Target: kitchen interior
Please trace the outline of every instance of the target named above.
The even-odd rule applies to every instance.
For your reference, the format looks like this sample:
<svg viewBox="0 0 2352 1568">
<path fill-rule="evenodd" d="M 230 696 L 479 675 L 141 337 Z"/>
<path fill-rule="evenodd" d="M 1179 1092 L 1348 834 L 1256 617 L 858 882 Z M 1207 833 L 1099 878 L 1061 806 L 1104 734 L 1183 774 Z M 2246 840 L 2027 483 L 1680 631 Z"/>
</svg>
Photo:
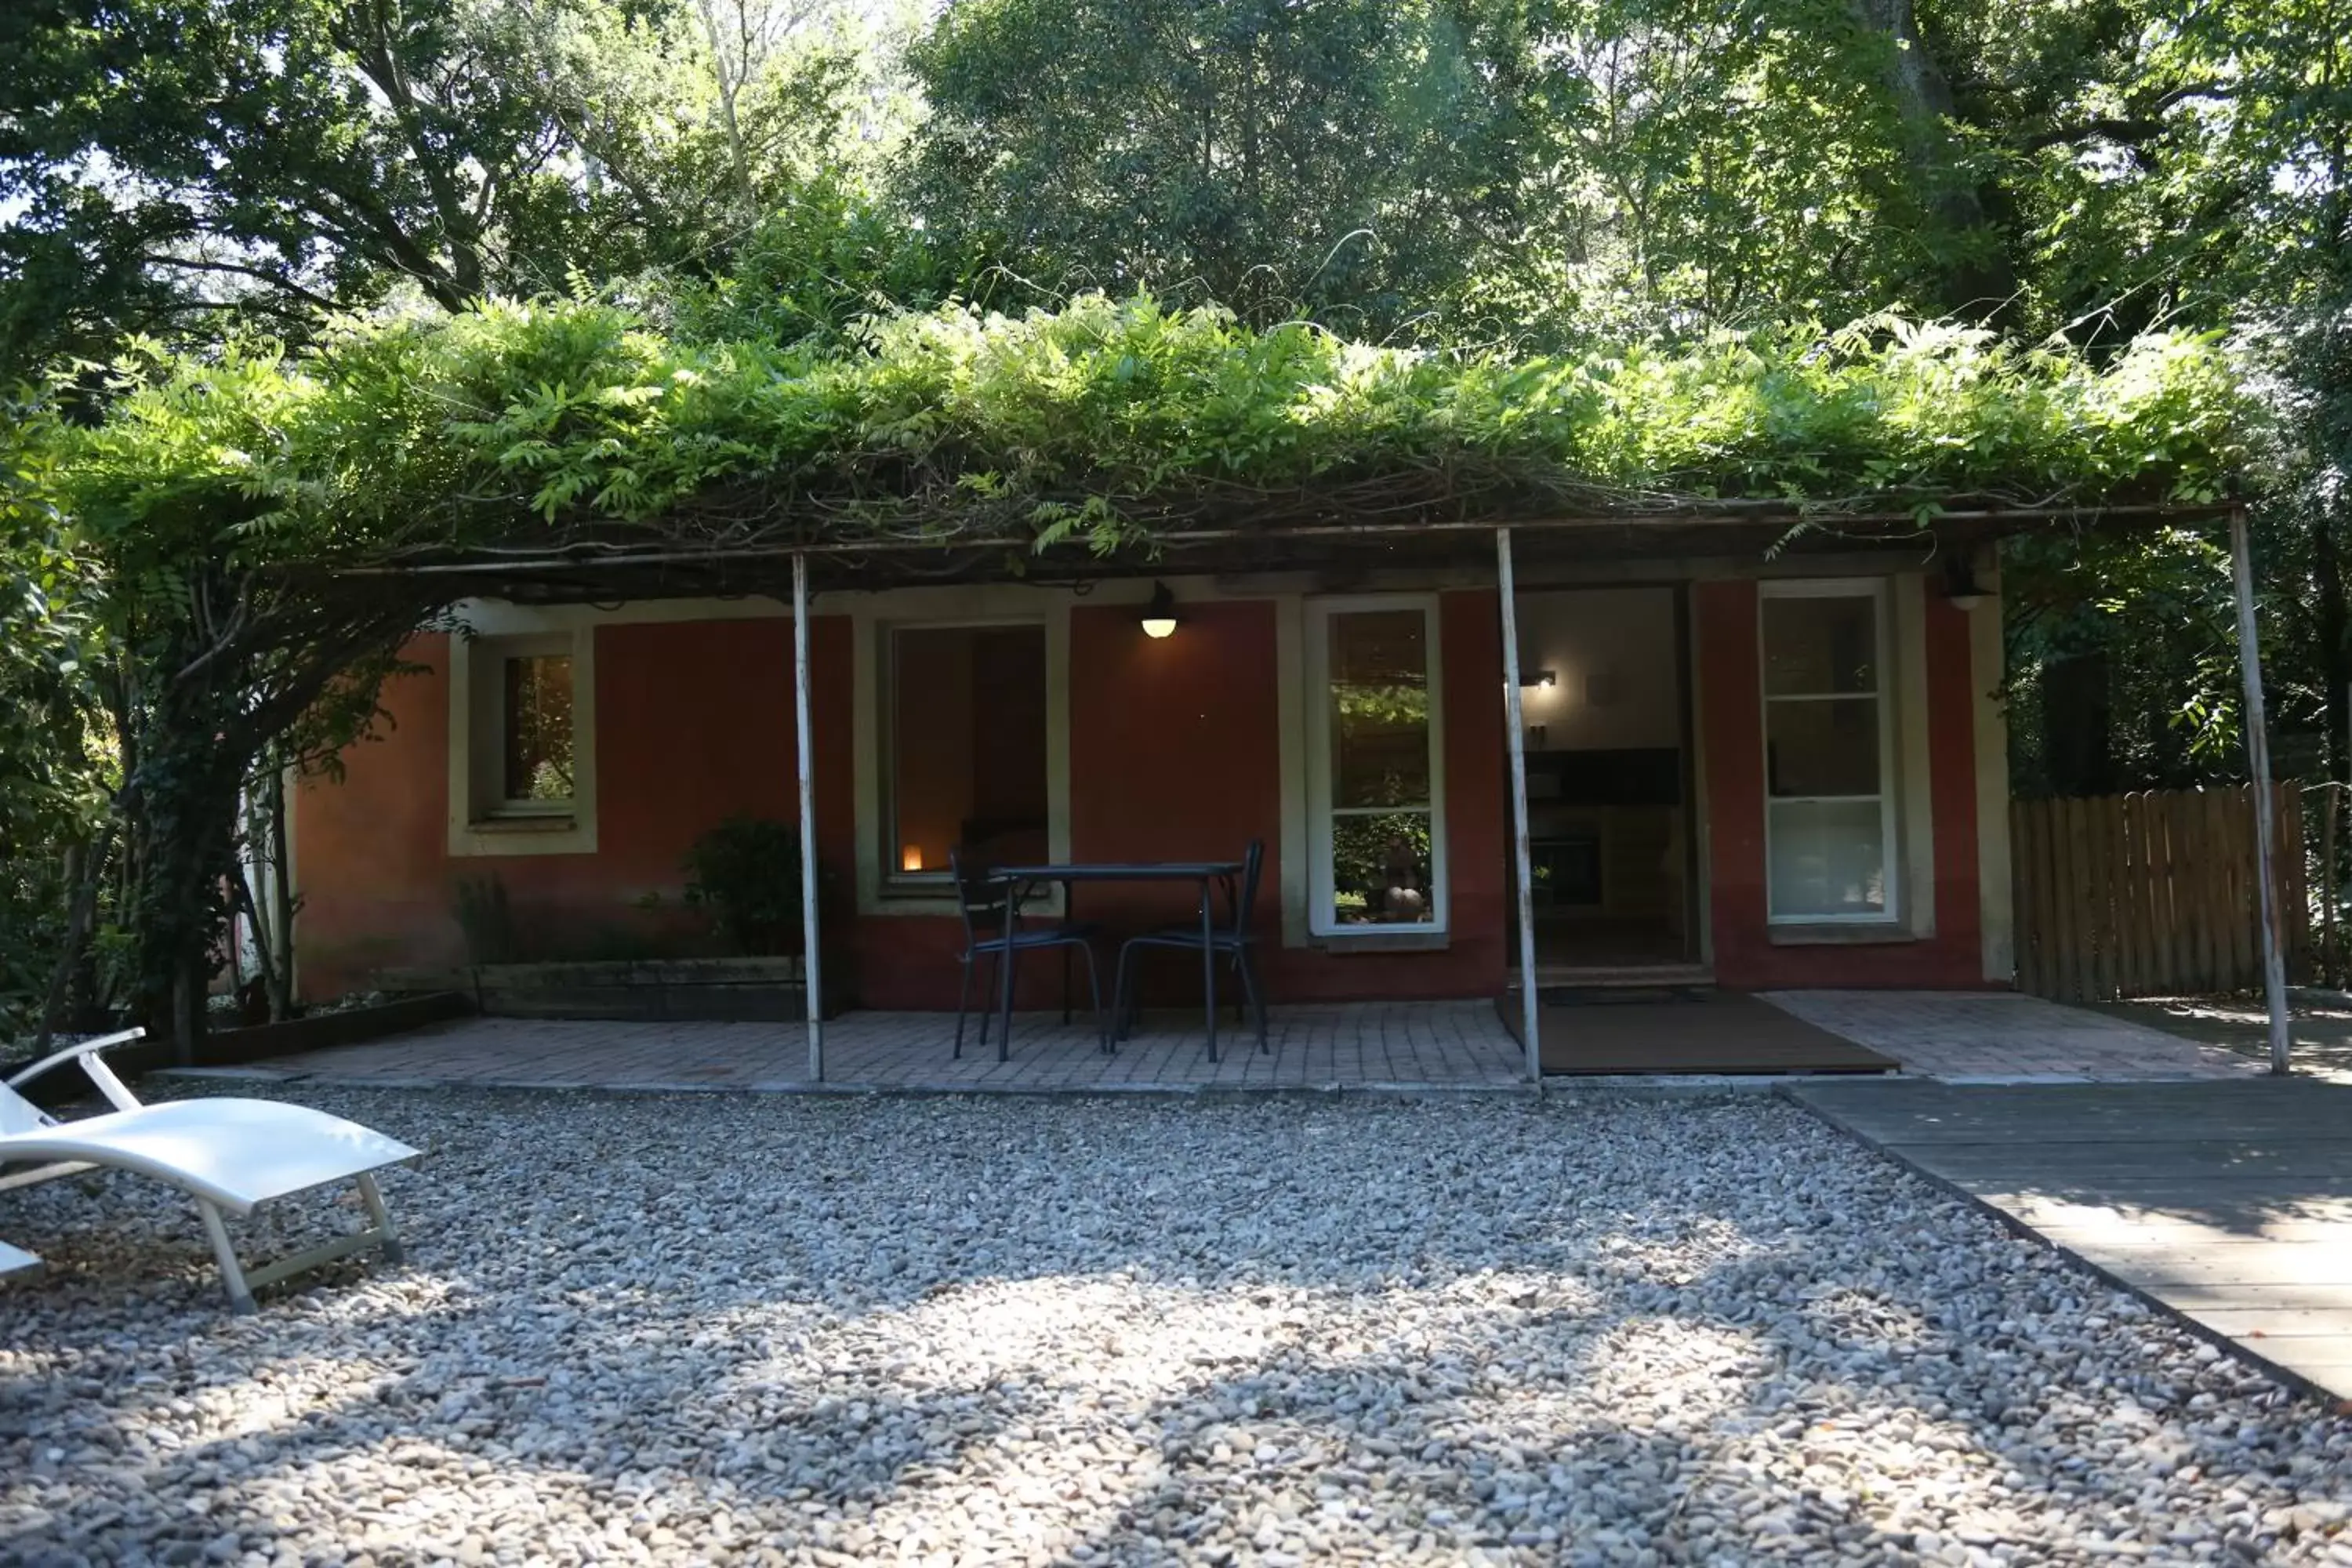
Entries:
<svg viewBox="0 0 2352 1568">
<path fill-rule="evenodd" d="M 1523 592 L 1517 597 L 1536 946 L 1538 966 L 1545 971 L 1611 971 L 1689 964 L 1694 959 L 1683 616 L 1677 590 L 1667 586 Z"/>
</svg>

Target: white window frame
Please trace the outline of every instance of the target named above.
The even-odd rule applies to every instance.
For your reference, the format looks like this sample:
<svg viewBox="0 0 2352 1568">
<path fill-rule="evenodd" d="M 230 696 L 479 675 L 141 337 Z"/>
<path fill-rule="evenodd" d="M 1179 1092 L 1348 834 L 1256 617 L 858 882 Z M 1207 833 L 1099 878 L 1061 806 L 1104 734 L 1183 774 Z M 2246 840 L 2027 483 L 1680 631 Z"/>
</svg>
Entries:
<svg viewBox="0 0 2352 1568">
<path fill-rule="evenodd" d="M 1899 784 L 1896 768 L 1897 716 L 1892 700 L 1899 675 L 1894 661 L 1891 585 L 1886 578 L 1771 579 L 1759 584 L 1756 637 L 1765 855 L 1765 885 L 1768 923 L 1776 926 L 1839 926 L 1896 927 L 1902 924 L 1903 846 L 1897 836 Z M 1878 790 L 1875 795 L 1775 795 L 1771 793 L 1770 710 L 1774 702 L 1855 700 L 1863 694 L 1770 694 L 1764 603 L 1773 599 L 1822 599 L 1864 596 L 1874 601 L 1874 696 L 1877 703 Z M 1844 914 L 1780 913 L 1774 906 L 1774 805 L 1855 803 L 1873 799 L 1879 802 L 1885 901 L 1882 912 Z"/>
<path fill-rule="evenodd" d="M 1307 770 L 1306 830 L 1308 868 L 1308 930 L 1316 939 L 1341 942 L 1443 935 L 1450 930 L 1450 880 L 1447 868 L 1446 801 L 1440 598 L 1435 593 L 1366 595 L 1308 599 L 1303 604 Z M 1338 813 L 1331 805 L 1329 633 L 1331 617 L 1340 614 L 1417 609 L 1423 615 L 1429 714 L 1432 919 L 1421 922 L 1344 924 L 1336 918 L 1331 825 Z M 1378 815 L 1395 808 L 1349 808 L 1345 815 Z"/>
<path fill-rule="evenodd" d="M 576 624 L 546 629 L 485 635 L 454 632 L 450 639 L 448 817 L 448 852 L 454 857 L 593 853 L 597 847 L 593 624 Z M 573 795 L 566 804 L 508 801 L 503 792 L 504 722 L 503 666 L 506 658 L 558 654 L 572 659 Z"/>
<path fill-rule="evenodd" d="M 1045 644 L 1047 731 L 1048 842 L 1055 841 L 1054 703 L 1054 635 L 1048 616 L 1042 614 L 933 618 L 911 617 L 879 620 L 875 624 L 878 810 L 877 815 L 875 852 L 879 896 L 891 900 L 954 899 L 952 870 L 945 865 L 911 873 L 899 868 L 897 833 L 896 638 L 900 633 L 1013 626 L 1036 627 Z M 1049 900 L 1032 897 L 1024 907 L 1045 912 Z M 1058 889 L 1049 907 L 1058 910 Z"/>
</svg>

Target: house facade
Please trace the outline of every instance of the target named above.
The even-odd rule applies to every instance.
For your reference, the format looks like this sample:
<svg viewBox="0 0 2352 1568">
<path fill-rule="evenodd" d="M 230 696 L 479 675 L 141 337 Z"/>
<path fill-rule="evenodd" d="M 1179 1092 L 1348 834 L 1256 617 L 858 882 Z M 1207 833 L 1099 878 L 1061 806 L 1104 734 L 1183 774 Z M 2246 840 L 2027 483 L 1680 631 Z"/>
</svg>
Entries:
<svg viewBox="0 0 2352 1568">
<path fill-rule="evenodd" d="M 1255 913 L 1273 1001 L 1495 996 L 1509 983 L 1519 952 L 1501 604 L 1491 570 L 1182 572 L 1158 578 L 829 589 L 814 601 L 808 629 L 815 826 L 829 968 L 866 1007 L 952 1008 L 961 932 L 946 868 L 950 848 L 1003 862 L 1234 858 L 1262 839 L 1267 866 Z M 1538 978 L 1707 977 L 1727 987 L 2000 987 L 2012 974 L 2000 605 L 1989 573 L 1961 595 L 1911 552 L 1695 564 L 1636 560 L 1527 571 L 1514 597 L 1528 803 L 1530 900 Z M 509 958 L 624 957 L 692 951 L 705 925 L 681 900 L 683 857 L 699 835 L 733 816 L 797 819 L 793 635 L 787 607 L 770 598 L 644 598 L 534 605 L 484 597 L 459 606 L 464 633 L 419 635 L 383 700 L 390 722 L 298 793 L 293 828 L 301 991 L 312 1000 L 369 986 L 379 972 Z M 1116 929 L 1185 917 L 1189 889 L 1090 884 L 1076 913 Z M 1198 997 L 1197 969 L 1177 963 L 1149 980 L 1155 1002 Z M 1057 964 L 1023 973 L 1024 1005 L 1059 999 Z"/>
</svg>

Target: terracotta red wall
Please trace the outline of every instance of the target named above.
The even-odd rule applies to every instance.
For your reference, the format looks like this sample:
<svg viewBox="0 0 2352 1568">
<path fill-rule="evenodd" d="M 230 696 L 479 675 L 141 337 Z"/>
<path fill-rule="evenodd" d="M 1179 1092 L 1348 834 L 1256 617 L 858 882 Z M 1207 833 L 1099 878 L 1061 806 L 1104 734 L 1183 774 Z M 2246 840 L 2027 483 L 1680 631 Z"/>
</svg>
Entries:
<svg viewBox="0 0 2352 1568">
<path fill-rule="evenodd" d="M 415 638 L 402 653 L 424 670 L 387 682 L 375 738 L 345 750 L 341 780 L 309 780 L 294 793 L 292 832 L 300 906 L 297 918 L 298 979 L 304 997 L 322 1000 L 364 984 L 368 972 L 377 966 L 456 963 L 463 947 L 446 875 L 447 637 L 436 635 Z"/>
<path fill-rule="evenodd" d="M 1446 787 L 1453 963 L 1462 983 L 1453 994 L 1499 994 L 1506 975 L 1509 857 L 1499 607 L 1494 593 L 1483 590 L 1444 594 L 1441 612 L 1444 662 Z"/>
<path fill-rule="evenodd" d="M 296 804 L 304 992 L 313 998 L 363 985 L 375 968 L 463 963 L 457 884 L 497 875 L 520 924 L 550 953 L 584 953 L 630 934 L 698 928 L 677 901 L 680 858 L 698 833 L 735 812 L 792 819 L 797 811 L 789 622 L 762 620 L 604 626 L 596 632 L 597 854 L 450 858 L 446 851 L 447 646 L 441 637 L 418 637 L 407 656 L 428 668 L 387 689 L 388 734 L 347 753 L 345 779 L 305 785 Z M 1339 953 L 1281 947 L 1280 758 L 1275 605 L 1267 601 L 1193 604 L 1175 637 L 1144 638 L 1131 609 L 1081 605 L 1072 613 L 1069 654 L 1071 847 L 1078 859 L 1238 858 L 1253 837 L 1268 847 L 1256 910 L 1268 989 L 1276 999 L 1493 994 L 1503 980 L 1505 892 L 1498 621 L 1490 594 L 1445 594 L 1440 617 L 1453 940 L 1443 951 Z M 822 616 L 811 622 L 819 855 L 859 1000 L 871 1006 L 952 1006 L 961 928 L 952 916 L 850 916 L 855 851 L 851 622 Z M 1188 918 L 1193 907 L 1185 889 L 1108 885 L 1082 890 L 1080 914 L 1127 929 Z M 1197 972 L 1164 957 L 1149 971 L 1153 1003 L 1198 1000 Z M 1042 1005 L 1058 994 L 1058 963 L 1025 964 L 1021 1005 Z M 1116 948 L 1105 943 L 1105 988 Z"/>
<path fill-rule="evenodd" d="M 1974 769 L 1974 704 L 1967 616 L 1932 593 L 1924 601 L 1931 824 L 1909 824 L 1910 832 L 1932 831 L 1936 934 L 1932 938 L 1828 945 L 1774 945 L 1768 937 L 1763 757 L 1757 585 L 1751 582 L 1696 584 L 1692 592 L 1699 681 L 1698 721 L 1705 731 L 1705 792 L 1709 826 L 1710 916 L 1715 976 L 1724 985 L 1743 988 L 1825 986 L 1983 987 Z"/>
<path fill-rule="evenodd" d="M 1255 917 L 1267 990 L 1275 1000 L 1492 995 L 1502 984 L 1505 949 L 1499 630 L 1492 594 L 1444 595 L 1440 614 L 1453 940 L 1444 951 L 1370 953 L 1286 949 L 1281 945 L 1280 763 L 1275 605 L 1270 600 L 1189 604 L 1178 633 L 1163 640 L 1143 637 L 1132 607 L 1078 605 L 1071 614 L 1068 661 L 1071 853 L 1078 860 L 1239 858 L 1253 837 L 1267 846 Z M 877 1006 L 952 1007 L 956 999 L 960 929 L 952 917 L 870 916 L 856 922 L 860 999 Z M 1105 884 L 1079 889 L 1079 918 L 1102 920 L 1114 932 L 1192 919 L 1197 910 L 1190 888 Z M 1158 954 L 1147 960 L 1146 995 L 1154 1005 L 1199 1001 L 1197 961 Z M 1059 1000 L 1059 958 L 1055 958 L 1024 962 L 1017 1005 L 1042 1006 Z M 1112 985 L 1117 943 L 1102 943 L 1105 997 Z M 1073 981 L 1084 1001 L 1083 970 Z"/>
<path fill-rule="evenodd" d="M 1274 604 L 1261 601 L 1191 605 L 1175 637 L 1155 640 L 1142 636 L 1130 608 L 1081 606 L 1071 624 L 1072 851 L 1077 859 L 1238 858 L 1253 837 L 1267 846 L 1255 918 L 1268 992 L 1286 1002 L 1368 996 L 1433 996 L 1490 994 L 1501 984 L 1500 798 L 1499 637 L 1491 595 L 1443 595 L 1440 620 L 1453 940 L 1444 950 L 1369 953 L 1281 945 L 1280 746 Z M 1141 887 L 1091 889 L 1086 907 L 1124 929 L 1191 919 L 1195 907 L 1187 889 Z M 1149 994 L 1156 1003 L 1199 999 L 1195 962 L 1161 953 L 1149 960 Z"/>
<path fill-rule="evenodd" d="M 600 945 L 666 931 L 676 940 L 700 926 L 678 903 L 683 854 L 699 833 L 737 813 L 792 819 L 797 812 L 790 625 L 782 619 L 605 626 L 596 630 L 597 854 L 451 857 L 446 853 L 448 640 L 437 635 L 415 639 L 405 655 L 428 669 L 389 684 L 383 700 L 394 723 L 382 739 L 349 750 L 342 781 L 313 780 L 298 792 L 294 841 L 304 903 L 299 917 L 303 992 L 315 998 L 361 985 L 376 967 L 462 963 L 466 947 L 457 914 L 459 883 L 499 878 L 519 926 L 539 950 L 593 954 Z M 848 685 L 846 620 L 812 622 L 814 674 Z M 844 700 L 840 778 L 818 781 L 836 816 L 846 816 L 850 798 Z"/>
<path fill-rule="evenodd" d="M 519 920 L 544 944 L 592 952 L 599 940 L 694 926 L 677 902 L 681 857 L 697 834 L 731 814 L 796 815 L 790 623 L 775 620 L 605 626 L 597 631 L 598 854 L 450 858 L 446 852 L 447 645 L 441 637 L 418 637 L 408 654 L 428 669 L 387 688 L 390 732 L 347 753 L 345 779 L 306 784 L 295 805 L 304 993 L 315 998 L 362 984 L 376 967 L 462 963 L 457 884 L 496 873 Z M 1507 845 L 1497 614 L 1491 592 L 1466 591 L 1440 596 L 1452 940 L 1436 952 L 1339 952 L 1281 946 L 1280 750 L 1274 603 L 1195 603 L 1172 638 L 1142 637 L 1129 608 L 1079 605 L 1070 616 L 1069 681 L 1072 852 L 1080 859 L 1237 857 L 1252 837 L 1268 845 L 1256 915 L 1269 990 L 1277 1000 L 1495 994 L 1506 975 Z M 1776 946 L 1768 940 L 1754 584 L 1698 584 L 1692 593 L 1710 835 L 1711 930 L 1717 977 L 1727 986 L 1981 985 L 1971 683 L 1967 618 L 1931 595 L 1924 605 L 1937 935 L 1855 946 Z M 959 924 L 948 916 L 850 916 L 855 851 L 851 622 L 843 616 L 812 621 L 819 858 L 859 1000 L 871 1006 L 950 1006 L 955 1000 Z M 1189 895 L 1178 889 L 1107 886 L 1083 891 L 1080 913 L 1125 928 L 1186 917 Z M 1149 972 L 1155 1004 L 1196 1000 L 1198 980 L 1190 964 L 1161 959 Z M 1059 965 L 1036 963 L 1024 983 L 1024 1006 L 1051 1000 Z"/>
</svg>

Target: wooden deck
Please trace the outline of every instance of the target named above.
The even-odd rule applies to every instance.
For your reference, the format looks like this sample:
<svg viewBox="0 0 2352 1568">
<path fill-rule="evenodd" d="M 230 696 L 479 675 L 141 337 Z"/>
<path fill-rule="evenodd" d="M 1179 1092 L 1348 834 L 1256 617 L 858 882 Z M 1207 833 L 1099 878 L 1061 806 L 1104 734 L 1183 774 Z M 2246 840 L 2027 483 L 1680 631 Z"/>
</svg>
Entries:
<svg viewBox="0 0 2352 1568">
<path fill-rule="evenodd" d="M 1790 1096 L 1855 1136 L 1967 1194 L 2231 1345 L 2241 1357 L 2335 1398 L 2352 1398 L 2352 1086 L 2289 1078 L 2197 1083 L 1985 1086 L 1901 1081 L 1819 1083 L 1790 1088 Z"/>
</svg>

